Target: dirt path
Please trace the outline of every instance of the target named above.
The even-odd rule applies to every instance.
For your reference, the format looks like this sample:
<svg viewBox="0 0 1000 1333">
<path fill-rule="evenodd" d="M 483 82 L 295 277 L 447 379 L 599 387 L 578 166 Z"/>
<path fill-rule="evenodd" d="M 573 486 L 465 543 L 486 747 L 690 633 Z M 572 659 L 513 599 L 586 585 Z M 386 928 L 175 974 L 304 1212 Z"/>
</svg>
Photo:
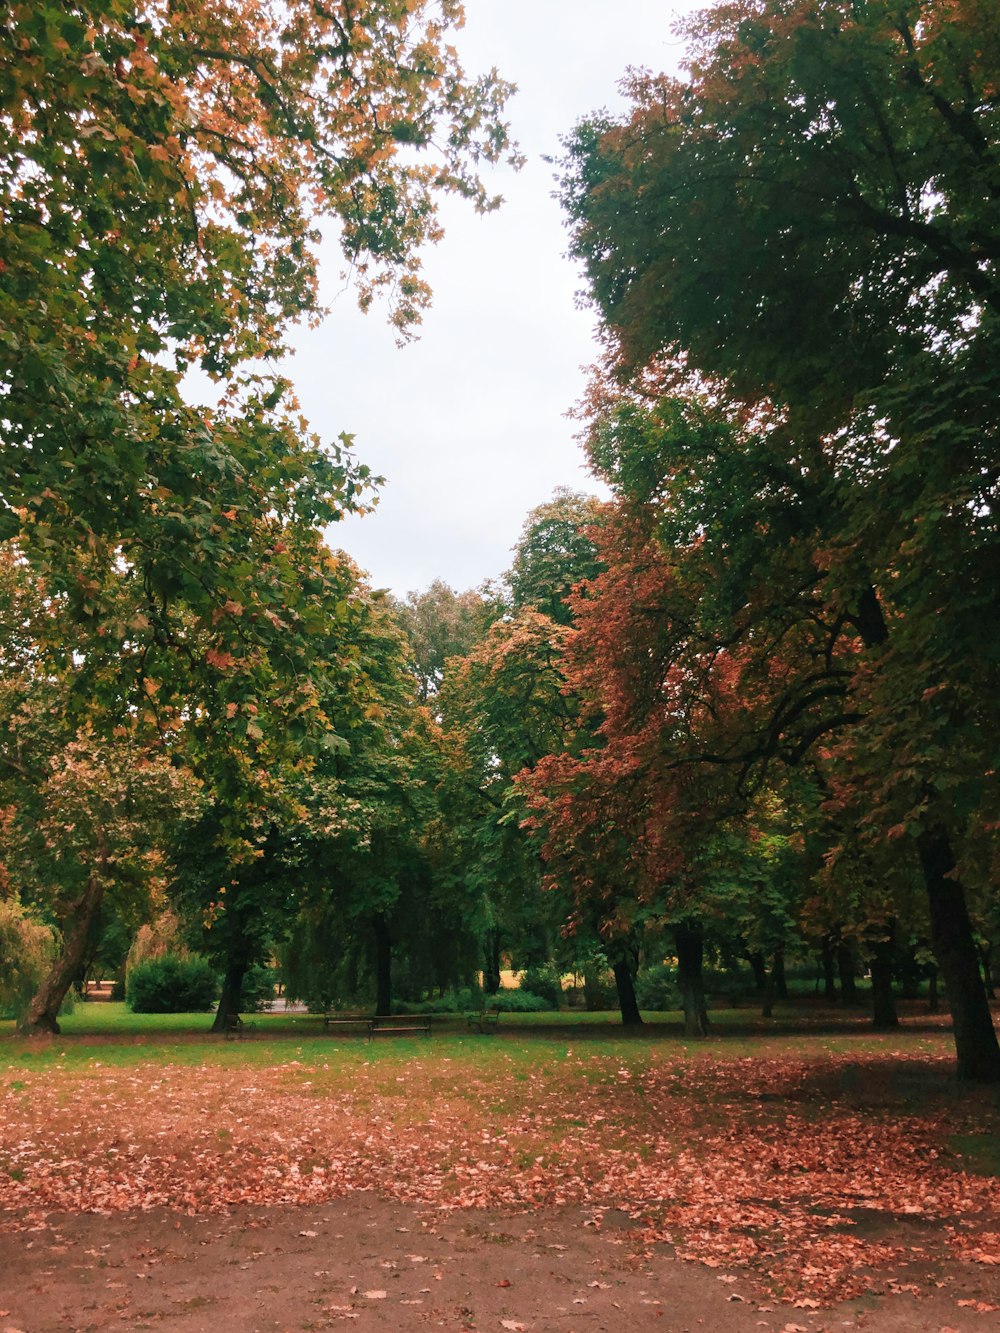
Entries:
<svg viewBox="0 0 1000 1333">
<path fill-rule="evenodd" d="M 38 1215 L 30 1231 L 0 1230 L 0 1333 L 25 1333 L 162 1328 L 170 1333 L 283 1333 L 334 1328 L 417 1330 L 432 1328 L 497 1333 L 629 1333 L 633 1330 L 818 1333 L 857 1329 L 873 1333 L 993 1333 L 999 1316 L 958 1300 L 1000 1304 L 1000 1272 L 951 1260 L 938 1271 L 942 1286 L 919 1300 L 904 1290 L 886 1295 L 886 1274 L 871 1276 L 872 1293 L 827 1311 L 794 1307 L 761 1297 L 745 1270 L 711 1269 L 661 1253 L 639 1261 L 623 1214 L 608 1213 L 601 1232 L 586 1226 L 580 1209 L 539 1209 L 531 1214 L 421 1210 L 357 1191 L 344 1199 L 316 1206 L 235 1209 L 224 1215 L 189 1216 L 158 1210 L 148 1213 Z"/>
</svg>

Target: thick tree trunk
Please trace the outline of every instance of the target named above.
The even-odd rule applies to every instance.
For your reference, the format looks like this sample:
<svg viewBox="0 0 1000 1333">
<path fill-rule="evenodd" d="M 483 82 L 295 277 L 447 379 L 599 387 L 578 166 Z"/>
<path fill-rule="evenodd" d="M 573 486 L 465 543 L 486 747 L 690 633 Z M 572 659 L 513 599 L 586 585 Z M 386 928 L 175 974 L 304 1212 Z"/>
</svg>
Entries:
<svg viewBox="0 0 1000 1333">
<path fill-rule="evenodd" d="M 758 995 L 763 996 L 767 990 L 768 977 L 765 957 L 762 950 L 754 950 L 746 955 L 752 971 L 755 991 Z"/>
<path fill-rule="evenodd" d="M 240 1014 L 242 1003 L 242 986 L 248 963 L 245 954 L 233 952 L 227 959 L 221 994 L 211 1029 L 213 1033 L 230 1031 Z"/>
<path fill-rule="evenodd" d="M 938 1013 L 940 1006 L 938 979 L 938 970 L 935 965 L 931 965 L 928 972 L 928 1010 L 932 1013 Z"/>
<path fill-rule="evenodd" d="M 833 946 L 830 938 L 825 938 L 822 943 L 821 950 L 821 958 L 823 971 L 824 997 L 829 1003 L 835 1003 L 837 998 L 835 962 Z"/>
<path fill-rule="evenodd" d="M 485 933 L 483 944 L 484 954 L 483 989 L 488 995 L 495 995 L 500 989 L 501 980 L 500 973 L 500 960 L 499 933 L 496 928 L 490 928 Z"/>
<path fill-rule="evenodd" d="M 952 876 L 956 866 L 949 840 L 944 831 L 929 829 L 918 838 L 918 849 L 929 901 L 933 951 L 944 980 L 953 1022 L 958 1077 L 963 1080 L 987 1083 L 1000 1082 L 1000 1050 L 979 968 L 979 960 L 962 884 Z"/>
<path fill-rule="evenodd" d="M 855 967 L 854 952 L 850 945 L 842 942 L 837 946 L 836 955 L 841 991 L 841 998 L 844 1005 L 852 1006 L 858 1004 L 858 999 L 855 975 Z"/>
<path fill-rule="evenodd" d="M 709 1024 L 702 973 L 703 951 L 703 933 L 699 923 L 688 920 L 674 926 L 675 945 L 678 959 L 678 981 L 684 1013 L 684 1031 L 687 1036 L 705 1036 L 709 1030 Z"/>
<path fill-rule="evenodd" d="M 873 1025 L 876 1030 L 890 1030 L 899 1026 L 899 1021 L 892 990 L 892 966 L 893 942 L 891 938 L 876 942 L 870 964 L 872 984 L 873 1014 Z"/>
<path fill-rule="evenodd" d="M 102 845 L 97 866 L 90 872 L 83 894 L 72 907 L 69 918 L 71 925 L 65 934 L 63 951 L 52 967 L 29 1004 L 26 1013 L 19 1023 L 19 1030 L 26 1034 L 59 1033 L 58 1012 L 74 977 L 78 972 L 87 947 L 90 925 L 101 904 L 105 884 L 103 872 L 106 857 Z"/>
<path fill-rule="evenodd" d="M 612 964 L 623 1026 L 636 1026 L 643 1024 L 636 997 L 631 969 L 626 959 L 620 959 Z"/>
<path fill-rule="evenodd" d="M 956 866 L 949 836 L 942 828 L 927 827 L 918 838 L 918 850 L 929 904 L 933 950 L 946 986 L 953 1022 L 959 1079 L 993 1084 L 1000 1081 L 1000 1050 L 978 964 L 978 959 L 963 886 L 954 876 Z M 868 585 L 859 598 L 857 624 L 866 646 L 875 646 L 888 640 L 888 627 L 873 587 Z M 931 1001 L 936 1006 L 936 987 Z"/>
<path fill-rule="evenodd" d="M 374 928 L 376 952 L 376 989 L 375 1012 L 380 1015 L 388 1015 L 392 1013 L 391 958 L 391 941 L 387 921 L 381 913 L 374 917 Z"/>
</svg>

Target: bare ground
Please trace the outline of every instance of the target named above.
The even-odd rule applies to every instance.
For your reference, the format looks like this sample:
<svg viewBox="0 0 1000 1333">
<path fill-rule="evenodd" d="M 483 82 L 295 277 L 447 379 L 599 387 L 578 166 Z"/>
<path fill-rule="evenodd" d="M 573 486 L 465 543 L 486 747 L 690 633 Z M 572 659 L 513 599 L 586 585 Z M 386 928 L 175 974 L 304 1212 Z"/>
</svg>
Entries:
<svg viewBox="0 0 1000 1333">
<path fill-rule="evenodd" d="M 523 1333 L 623 1333 L 627 1330 L 818 1333 L 854 1329 L 877 1333 L 993 1333 L 1000 1323 L 1000 1268 L 961 1262 L 926 1237 L 921 1272 L 883 1271 L 866 1275 L 867 1292 L 833 1308 L 813 1309 L 763 1296 L 747 1270 L 683 1262 L 661 1246 L 645 1248 L 626 1215 L 606 1212 L 599 1230 L 584 1209 L 543 1207 L 530 1212 L 419 1209 L 357 1190 L 344 1198 L 319 1205 L 232 1208 L 223 1214 L 191 1215 L 168 1211 L 23 1215 L 0 1233 L 0 1333 L 89 1333 L 93 1330 L 162 1328 L 170 1333 L 273 1333 L 337 1328 L 417 1330 L 428 1328 Z M 919 1297 L 905 1289 L 914 1278 Z"/>
</svg>

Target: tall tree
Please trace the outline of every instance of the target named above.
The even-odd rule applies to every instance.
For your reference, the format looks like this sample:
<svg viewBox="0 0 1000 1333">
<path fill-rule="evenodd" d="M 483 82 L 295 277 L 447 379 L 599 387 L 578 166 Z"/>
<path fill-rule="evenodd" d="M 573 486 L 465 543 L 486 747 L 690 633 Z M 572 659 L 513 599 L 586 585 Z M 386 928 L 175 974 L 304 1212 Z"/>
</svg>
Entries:
<svg viewBox="0 0 1000 1333">
<path fill-rule="evenodd" d="M 730 539 L 747 564 L 780 569 L 778 533 L 789 534 L 785 588 L 794 588 L 794 563 L 812 563 L 800 606 L 818 602 L 833 650 L 853 656 L 852 707 L 828 710 L 837 690 L 828 678 L 794 704 L 800 744 L 850 728 L 855 787 L 865 790 L 865 826 L 876 839 L 903 831 L 913 841 L 927 893 L 934 945 L 951 998 L 960 1076 L 1000 1080 L 1000 1055 L 976 961 L 967 900 L 976 874 L 971 855 L 996 801 L 982 729 L 992 726 L 994 646 L 972 627 L 997 624 L 997 488 L 998 170 L 995 79 L 999 42 L 989 6 L 978 0 L 868 0 L 750 0 L 709 10 L 691 22 L 688 79 L 634 77 L 634 109 L 621 125 L 599 120 L 580 127 L 570 145 L 564 189 L 577 253 L 584 261 L 608 336 L 610 363 L 633 384 L 679 387 L 698 375 L 762 426 L 743 473 L 745 499 L 760 485 L 775 502 L 764 543 Z M 713 453 L 690 458 L 696 486 L 720 475 Z M 774 745 L 790 719 L 786 710 L 764 728 Z"/>
</svg>

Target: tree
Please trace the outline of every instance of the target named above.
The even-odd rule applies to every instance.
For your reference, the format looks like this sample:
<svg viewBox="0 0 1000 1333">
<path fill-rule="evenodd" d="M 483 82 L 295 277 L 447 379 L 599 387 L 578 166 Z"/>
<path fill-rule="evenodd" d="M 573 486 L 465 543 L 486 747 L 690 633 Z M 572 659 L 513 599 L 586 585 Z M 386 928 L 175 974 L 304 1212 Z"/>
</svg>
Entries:
<svg viewBox="0 0 1000 1333">
<path fill-rule="evenodd" d="M 435 579 L 424 592 L 411 591 L 405 600 L 394 602 L 394 608 L 407 637 L 412 665 L 417 681 L 418 700 L 426 704 L 440 687 L 448 660 L 453 657 L 461 657 L 469 652 L 490 616 L 488 605 L 480 593 L 470 590 L 458 593 L 440 579 Z"/>
<path fill-rule="evenodd" d="M 336 646 L 324 660 L 313 649 L 316 632 L 343 615 L 347 584 L 318 534 L 356 504 L 369 479 L 340 446 L 324 446 L 306 431 L 286 382 L 270 373 L 293 319 L 315 317 L 318 223 L 332 219 L 366 305 L 380 284 L 394 289 L 394 319 L 404 336 L 429 296 L 418 272 L 420 243 L 438 238 L 434 198 L 450 190 L 492 207 L 475 169 L 505 153 L 507 131 L 498 117 L 509 88 L 494 76 L 468 82 L 445 38 L 462 14 L 453 0 L 378 0 L 356 5 L 185 0 L 170 4 L 83 0 L 68 6 L 48 1 L 7 6 L 0 57 L 0 327 L 0 390 L 4 403 L 0 468 L 0 535 L 43 580 L 43 597 L 59 607 L 65 654 L 95 694 L 95 744 L 138 719 L 165 755 L 179 745 L 211 793 L 218 843 L 233 868 L 254 860 L 270 829 L 267 808 L 283 800 L 284 768 L 304 762 L 329 729 L 320 701 L 325 673 L 336 672 Z M 216 381 L 217 404 L 209 409 L 188 403 L 182 376 L 194 365 Z M 77 897 L 76 924 L 86 932 L 92 894 Z"/>
<path fill-rule="evenodd" d="M 531 607 L 563 625 L 572 622 L 568 599 L 576 586 L 594 577 L 600 569 L 590 528 L 600 521 L 600 506 L 595 497 L 561 487 L 556 489 L 551 500 L 530 510 L 514 552 L 514 559 L 507 576 L 511 606 L 515 609 Z"/>
<path fill-rule="evenodd" d="M 570 145 L 564 191 L 574 235 L 608 334 L 610 363 L 639 389 L 652 382 L 691 394 L 692 381 L 759 427 L 731 477 L 746 505 L 761 490 L 769 502 L 768 521 L 728 536 L 745 572 L 757 567 L 778 573 L 781 603 L 801 572 L 798 624 L 817 607 L 834 653 L 847 649 L 856 663 L 851 681 L 817 680 L 762 727 L 763 750 L 788 752 L 788 722 L 805 750 L 833 735 L 864 806 L 870 838 L 912 837 L 927 893 L 934 947 L 949 989 L 961 1077 L 1000 1080 L 1000 1054 L 978 971 L 969 911 L 980 845 L 995 802 L 989 757 L 978 739 L 991 724 L 995 693 L 988 683 L 995 652 L 972 627 L 996 623 L 996 337 L 998 309 L 995 108 L 996 29 L 980 0 L 847 3 L 810 0 L 752 0 L 716 8 L 691 21 L 689 79 L 633 78 L 634 110 L 622 125 L 599 120 L 580 127 Z M 723 478 L 713 453 L 689 459 L 703 492 Z"/>
</svg>

